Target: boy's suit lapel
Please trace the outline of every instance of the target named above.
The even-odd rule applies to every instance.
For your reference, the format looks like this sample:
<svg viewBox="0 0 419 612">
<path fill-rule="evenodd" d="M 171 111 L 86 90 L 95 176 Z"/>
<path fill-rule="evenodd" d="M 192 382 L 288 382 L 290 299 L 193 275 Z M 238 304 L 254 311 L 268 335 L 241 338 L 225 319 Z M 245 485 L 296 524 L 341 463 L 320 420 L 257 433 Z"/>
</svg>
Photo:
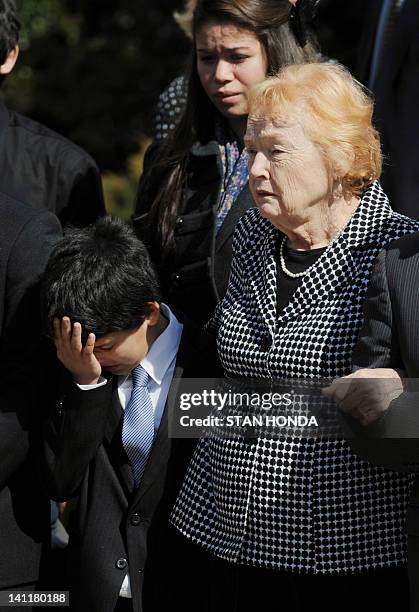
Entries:
<svg viewBox="0 0 419 612">
<path fill-rule="evenodd" d="M 164 479 L 169 462 L 175 454 L 174 461 L 179 461 L 179 466 L 183 466 L 185 456 L 192 451 L 193 445 L 187 444 L 181 444 L 182 449 L 179 449 L 179 456 L 174 449 L 176 442 L 188 443 L 192 440 L 174 440 L 169 437 L 169 426 L 170 412 L 177 399 L 179 386 L 181 378 L 193 378 L 197 376 L 198 371 L 208 371 L 208 378 L 216 375 L 212 352 L 214 341 L 212 337 L 205 334 L 201 334 L 197 328 L 184 321 L 184 326 L 176 360 L 176 364 L 173 376 L 157 436 L 148 460 L 140 486 L 134 495 L 131 510 L 138 506 L 153 484 Z M 208 361 L 208 369 L 204 366 Z M 180 472 L 177 468 L 174 473 Z M 216 354 L 214 348 L 214 360 Z M 178 320 L 182 318 L 177 315 Z M 186 464 L 182 470 L 186 469 Z M 214 371 L 209 368 L 213 367 Z"/>
<path fill-rule="evenodd" d="M 169 437 L 169 411 L 173 401 L 177 393 L 178 384 L 183 372 L 183 367 L 176 366 L 163 413 L 157 435 L 148 459 L 140 485 L 138 489 L 134 494 L 132 505 L 133 509 L 140 502 L 150 487 L 164 477 L 167 466 L 167 462 L 170 455 L 172 445 L 172 441 Z"/>
<path fill-rule="evenodd" d="M 114 377 L 112 383 L 112 400 L 105 428 L 105 439 L 107 443 L 112 451 L 112 457 L 115 464 L 115 471 L 119 474 L 121 482 L 125 490 L 128 498 L 134 489 L 134 481 L 130 462 L 122 446 L 122 431 L 123 413 L 118 394 L 118 378 Z"/>
</svg>

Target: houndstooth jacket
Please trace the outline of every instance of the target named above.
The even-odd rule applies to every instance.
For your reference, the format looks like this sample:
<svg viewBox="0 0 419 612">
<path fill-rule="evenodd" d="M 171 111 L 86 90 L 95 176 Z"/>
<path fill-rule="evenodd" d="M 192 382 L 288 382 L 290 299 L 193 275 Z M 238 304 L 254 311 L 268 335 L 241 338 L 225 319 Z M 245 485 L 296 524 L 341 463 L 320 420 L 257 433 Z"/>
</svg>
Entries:
<svg viewBox="0 0 419 612">
<path fill-rule="evenodd" d="M 300 439 L 292 438 L 247 440 L 207 437 L 199 441 L 171 517 L 172 524 L 187 537 L 221 558 L 237 563 L 304 573 L 343 574 L 401 565 L 405 562 L 404 521 L 410 478 L 372 465 L 354 455 L 345 440 L 324 438 Z M 326 251 L 308 273 L 282 313 L 276 319 L 276 266 L 274 257 L 277 242 L 282 236 L 256 209 L 248 211 L 240 221 L 235 232 L 233 265 L 227 295 L 219 305 L 210 324 L 216 330 L 219 353 L 226 373 L 233 376 L 272 378 L 336 378 L 350 373 L 352 352 L 363 320 L 363 303 L 373 261 L 381 248 L 400 236 L 419 230 L 419 223 L 392 211 L 380 185 L 376 181 L 364 194 L 357 210 L 342 234 Z"/>
</svg>

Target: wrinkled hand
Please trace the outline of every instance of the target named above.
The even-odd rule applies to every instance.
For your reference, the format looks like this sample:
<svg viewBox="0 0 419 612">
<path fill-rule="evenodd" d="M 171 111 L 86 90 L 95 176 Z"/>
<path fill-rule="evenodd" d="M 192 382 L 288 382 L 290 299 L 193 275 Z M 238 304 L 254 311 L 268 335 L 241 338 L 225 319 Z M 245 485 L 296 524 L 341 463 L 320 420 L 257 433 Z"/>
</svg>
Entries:
<svg viewBox="0 0 419 612">
<path fill-rule="evenodd" d="M 63 317 L 61 321 L 55 317 L 54 322 L 54 340 L 58 357 L 65 367 L 73 376 L 76 383 L 83 385 L 88 385 L 97 384 L 101 375 L 101 367 L 93 352 L 95 344 L 95 335 L 90 332 L 84 348 L 81 341 L 82 333 L 82 325 L 76 321 L 73 325 L 73 329 L 71 329 L 71 320 L 67 317 Z"/>
<path fill-rule="evenodd" d="M 403 386 L 400 374 L 396 370 L 388 368 L 379 368 L 375 369 L 362 369 L 345 377 L 336 380 L 328 387 L 322 389 L 322 394 L 335 400 L 343 412 L 351 415 L 363 425 L 369 425 L 381 417 L 387 410 L 391 402 L 403 392 Z"/>
</svg>

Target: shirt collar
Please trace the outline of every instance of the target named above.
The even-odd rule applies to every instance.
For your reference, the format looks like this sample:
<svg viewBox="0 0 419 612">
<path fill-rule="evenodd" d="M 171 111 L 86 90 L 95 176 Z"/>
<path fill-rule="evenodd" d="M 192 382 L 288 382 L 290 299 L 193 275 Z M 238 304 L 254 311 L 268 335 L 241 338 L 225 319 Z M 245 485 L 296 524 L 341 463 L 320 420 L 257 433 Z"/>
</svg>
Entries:
<svg viewBox="0 0 419 612">
<path fill-rule="evenodd" d="M 179 347 L 183 326 L 177 319 L 168 306 L 163 303 L 161 305 L 161 312 L 169 321 L 168 326 L 153 343 L 149 351 L 141 364 L 153 380 L 160 386 L 166 373 L 176 356 Z"/>
</svg>

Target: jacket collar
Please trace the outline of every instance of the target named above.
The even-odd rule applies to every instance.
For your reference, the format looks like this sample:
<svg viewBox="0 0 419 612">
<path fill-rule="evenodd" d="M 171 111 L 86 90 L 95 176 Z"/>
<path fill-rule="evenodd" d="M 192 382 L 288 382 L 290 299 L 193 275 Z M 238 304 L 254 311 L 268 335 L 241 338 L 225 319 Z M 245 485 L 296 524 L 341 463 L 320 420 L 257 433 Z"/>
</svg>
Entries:
<svg viewBox="0 0 419 612">
<path fill-rule="evenodd" d="M 218 233 L 215 233 L 215 222 L 214 225 L 214 241 L 213 246 L 214 252 L 218 252 L 234 232 L 237 222 L 248 209 L 254 207 L 255 204 L 249 188 L 249 184 L 246 183 L 234 204 L 228 212 Z M 191 154 L 198 159 L 206 158 L 211 156 L 215 156 L 217 160 L 217 168 L 221 186 L 223 171 L 218 142 L 215 139 L 204 144 L 197 142 L 191 147 Z M 217 213 L 218 199 L 218 191 L 214 201 L 214 205 L 213 212 L 215 217 Z"/>
<path fill-rule="evenodd" d="M 196 142 L 192 145 L 191 150 L 192 155 L 199 158 L 214 155 L 219 155 L 219 146 L 216 140 L 212 140 L 204 144 L 200 142 Z"/>
<path fill-rule="evenodd" d="M 273 337 L 278 325 L 310 309 L 314 302 L 330 299 L 331 295 L 351 284 L 360 265 L 365 266 L 365 258 L 373 259 L 377 250 L 371 247 L 380 244 L 380 236 L 392 213 L 387 197 L 382 190 L 378 182 L 375 182 L 364 194 L 355 213 L 340 236 L 321 256 L 314 266 L 304 277 L 301 284 L 293 295 L 289 303 L 282 312 L 277 320 L 276 315 L 276 299 L 277 275 L 275 253 L 278 241 L 284 236 L 270 222 L 264 219 L 260 221 L 265 225 L 265 234 L 262 244 L 257 245 L 266 270 L 265 274 L 254 275 L 250 280 L 258 307 Z"/>
<path fill-rule="evenodd" d="M 233 233 L 238 221 L 249 208 L 256 207 L 250 191 L 249 184 L 246 183 L 232 207 L 230 209 L 224 220 L 218 233 L 215 238 L 215 252 L 218 252 Z"/>
</svg>

